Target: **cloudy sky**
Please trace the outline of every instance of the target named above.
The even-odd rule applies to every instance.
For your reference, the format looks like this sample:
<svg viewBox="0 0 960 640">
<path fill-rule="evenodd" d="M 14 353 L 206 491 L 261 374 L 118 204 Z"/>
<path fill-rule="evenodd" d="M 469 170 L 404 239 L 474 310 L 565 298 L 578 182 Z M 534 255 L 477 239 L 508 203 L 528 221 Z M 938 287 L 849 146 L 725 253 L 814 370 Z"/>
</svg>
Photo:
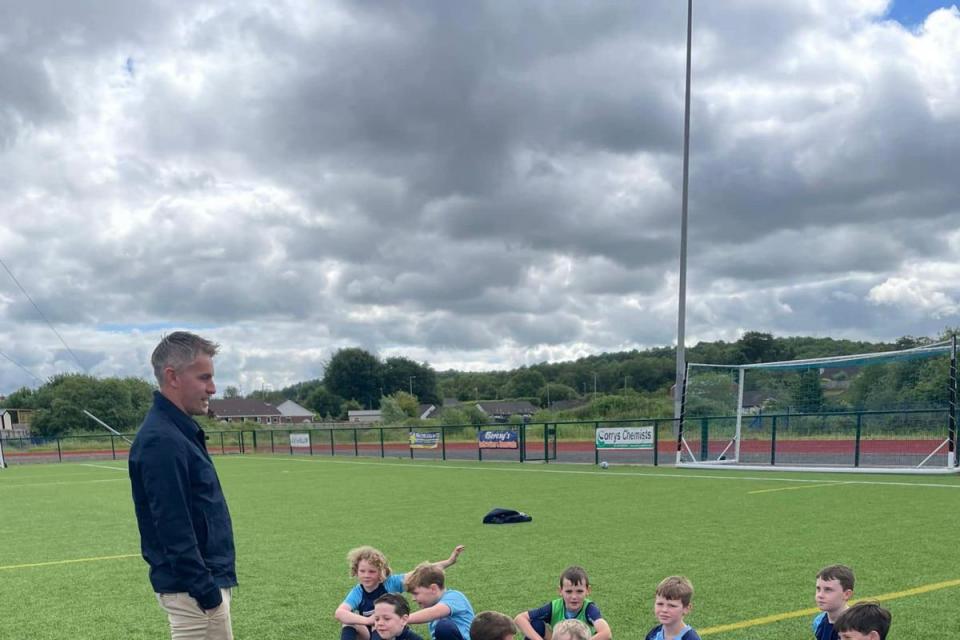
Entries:
<svg viewBox="0 0 960 640">
<path fill-rule="evenodd" d="M 0 4 L 0 269 L 0 394 L 80 367 L 96 375 L 149 375 L 149 352 L 165 331 L 188 327 L 223 342 L 218 382 L 269 389 L 322 375 L 323 363 L 338 347 L 360 346 L 384 356 L 404 355 L 440 368 L 495 369 L 607 351 L 673 344 L 676 337 L 686 3 L 582 0 L 348 2 L 301 0 L 238 1 L 16 0 Z M 869 339 L 935 334 L 960 320 L 960 13 L 947 2 L 862 0 L 695 0 L 687 341 L 735 339 L 745 330 Z"/>
</svg>

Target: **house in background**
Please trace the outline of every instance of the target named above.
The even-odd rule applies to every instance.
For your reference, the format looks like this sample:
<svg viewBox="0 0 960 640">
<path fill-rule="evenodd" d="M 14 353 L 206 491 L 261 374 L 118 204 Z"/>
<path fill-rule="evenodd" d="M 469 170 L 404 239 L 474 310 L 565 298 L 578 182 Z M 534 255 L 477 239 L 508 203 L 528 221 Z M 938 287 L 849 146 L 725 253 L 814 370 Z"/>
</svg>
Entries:
<svg viewBox="0 0 960 640">
<path fill-rule="evenodd" d="M 209 408 L 215 419 L 225 422 L 253 422 L 261 424 L 280 424 L 283 416 L 277 407 L 256 399 L 234 398 L 226 398 L 222 399 L 210 399 Z"/>
<path fill-rule="evenodd" d="M 363 423 L 367 424 L 381 422 L 382 420 L 382 416 L 381 412 L 378 408 L 377 410 L 348 410 L 348 421 L 352 423 Z"/>
<path fill-rule="evenodd" d="M 24 438 L 30 436 L 29 420 L 33 410 L 21 409 L 0 409 L 0 438 Z"/>
<path fill-rule="evenodd" d="M 289 399 L 276 406 L 282 416 L 282 422 L 287 423 L 310 423 L 314 421 L 314 413 L 303 407 L 297 403 Z"/>
<path fill-rule="evenodd" d="M 537 412 L 538 408 L 526 400 L 520 401 L 481 401 L 476 403 L 476 408 L 495 422 L 506 422 L 513 416 L 518 416 L 525 421 L 530 419 Z"/>
<path fill-rule="evenodd" d="M 438 407 L 433 404 L 418 404 L 418 414 L 419 419 L 427 419 L 431 417 L 436 417 L 438 411 Z"/>
</svg>

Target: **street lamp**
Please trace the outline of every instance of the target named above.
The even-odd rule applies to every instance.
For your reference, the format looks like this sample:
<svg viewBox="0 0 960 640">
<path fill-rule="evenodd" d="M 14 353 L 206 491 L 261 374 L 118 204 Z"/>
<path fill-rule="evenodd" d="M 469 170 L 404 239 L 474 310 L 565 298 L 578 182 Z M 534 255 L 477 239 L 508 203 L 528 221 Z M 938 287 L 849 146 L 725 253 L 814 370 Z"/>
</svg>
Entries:
<svg viewBox="0 0 960 640">
<path fill-rule="evenodd" d="M 414 380 L 416 376 L 409 376 L 409 391 L 412 396 L 413 394 L 413 380 Z"/>
</svg>

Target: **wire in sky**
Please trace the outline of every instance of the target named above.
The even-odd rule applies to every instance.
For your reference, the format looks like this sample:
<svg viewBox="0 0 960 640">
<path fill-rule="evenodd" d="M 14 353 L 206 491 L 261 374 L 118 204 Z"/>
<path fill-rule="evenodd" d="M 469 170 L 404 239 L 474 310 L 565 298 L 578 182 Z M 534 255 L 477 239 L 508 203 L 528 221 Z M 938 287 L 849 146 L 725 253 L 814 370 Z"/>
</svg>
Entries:
<svg viewBox="0 0 960 640">
<path fill-rule="evenodd" d="M 34 374 L 24 366 L 2 351 L 0 351 L 0 356 L 5 358 L 25 372 L 40 383 L 43 384 L 44 381 Z"/>
<path fill-rule="evenodd" d="M 83 372 L 87 373 L 87 369 L 73 351 L 67 344 L 61 335 L 30 296 L 25 289 L 19 282 L 1 258 L 0 263 L 13 281 L 43 319 L 77 363 Z"/>
</svg>

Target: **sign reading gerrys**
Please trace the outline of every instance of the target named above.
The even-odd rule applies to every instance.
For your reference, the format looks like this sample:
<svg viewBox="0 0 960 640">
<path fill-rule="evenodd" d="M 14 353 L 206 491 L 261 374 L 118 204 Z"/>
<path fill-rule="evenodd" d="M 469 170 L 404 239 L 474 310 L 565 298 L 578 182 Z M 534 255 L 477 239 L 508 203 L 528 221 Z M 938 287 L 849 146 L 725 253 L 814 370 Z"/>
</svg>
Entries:
<svg viewBox="0 0 960 640">
<path fill-rule="evenodd" d="M 480 430 L 478 434 L 478 445 L 480 449 L 517 449 L 519 445 L 518 440 L 518 432 L 514 430 Z"/>
<path fill-rule="evenodd" d="M 654 429 L 652 425 L 644 425 L 639 427 L 598 428 L 596 432 L 596 449 L 652 449 L 654 444 Z"/>
</svg>

